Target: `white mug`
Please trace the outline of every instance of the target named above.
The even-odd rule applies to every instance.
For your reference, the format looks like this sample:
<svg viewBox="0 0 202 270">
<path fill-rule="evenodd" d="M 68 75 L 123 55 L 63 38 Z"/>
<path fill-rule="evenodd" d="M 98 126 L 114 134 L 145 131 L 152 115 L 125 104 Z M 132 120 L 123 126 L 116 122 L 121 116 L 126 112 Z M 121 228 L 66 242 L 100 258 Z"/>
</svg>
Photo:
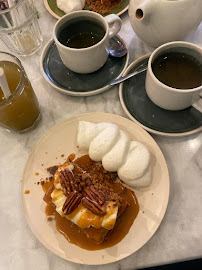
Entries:
<svg viewBox="0 0 202 270">
<path fill-rule="evenodd" d="M 155 50 L 151 55 L 149 59 L 146 77 L 146 81 L 145 86 L 147 94 L 153 103 L 162 108 L 168 110 L 181 110 L 187 108 L 191 106 L 195 107 L 196 109 L 202 112 L 202 101 L 200 98 L 200 93 L 202 90 L 202 84 L 198 87 L 190 89 L 185 89 L 187 90 L 173 88 L 164 84 L 159 80 L 157 78 L 154 74 L 152 68 L 152 64 L 157 57 L 161 54 L 165 52 L 182 52 L 189 55 L 196 59 L 202 66 L 202 48 L 194 44 L 186 42 L 177 41 L 175 42 L 170 42 L 162 45 Z"/>
<path fill-rule="evenodd" d="M 108 58 L 108 52 L 107 48 L 110 37 L 111 38 L 118 33 L 121 28 L 122 24 L 121 19 L 117 15 L 113 14 L 104 17 L 97 13 L 91 11 L 87 11 L 81 10 L 83 11 L 76 11 L 68 14 L 64 16 L 55 24 L 53 32 L 53 36 L 62 61 L 66 67 L 75 72 L 80 73 L 90 73 L 95 71 L 99 69 L 104 65 Z M 69 26 L 74 19 L 74 22 L 77 18 L 82 22 L 81 18 L 91 20 L 100 25 L 103 29 L 105 33 L 103 38 L 97 43 L 89 47 L 85 48 L 71 48 L 64 45 L 58 40 L 58 36 L 61 28 L 69 22 Z"/>
</svg>

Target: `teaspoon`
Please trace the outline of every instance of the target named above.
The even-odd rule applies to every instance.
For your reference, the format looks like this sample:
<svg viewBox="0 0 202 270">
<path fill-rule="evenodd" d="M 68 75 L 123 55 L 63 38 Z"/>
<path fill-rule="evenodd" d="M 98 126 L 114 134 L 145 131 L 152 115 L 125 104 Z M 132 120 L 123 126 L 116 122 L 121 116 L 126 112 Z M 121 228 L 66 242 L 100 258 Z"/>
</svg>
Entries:
<svg viewBox="0 0 202 270">
<path fill-rule="evenodd" d="M 119 36 L 116 36 L 114 37 L 110 39 L 109 38 L 109 43 L 108 50 L 109 54 L 114 57 L 121 57 L 125 55 L 128 51 L 126 46 L 124 42 Z"/>
<path fill-rule="evenodd" d="M 147 70 L 147 66 L 145 67 L 144 65 L 142 68 L 135 71 L 124 76 L 110 82 L 111 87 L 112 86 L 120 83 L 136 75 L 138 75 L 138 74 L 143 72 Z"/>
</svg>

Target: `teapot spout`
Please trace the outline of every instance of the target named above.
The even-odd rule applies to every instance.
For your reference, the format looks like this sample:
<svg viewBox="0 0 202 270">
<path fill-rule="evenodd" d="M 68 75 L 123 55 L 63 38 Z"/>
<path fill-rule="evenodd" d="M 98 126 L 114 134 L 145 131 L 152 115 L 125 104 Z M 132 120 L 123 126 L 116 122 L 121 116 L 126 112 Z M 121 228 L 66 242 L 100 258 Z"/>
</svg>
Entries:
<svg viewBox="0 0 202 270">
<path fill-rule="evenodd" d="M 152 11 L 154 4 L 155 0 L 144 0 L 137 8 L 135 12 L 136 19 L 140 21 L 145 19 L 148 18 Z"/>
</svg>

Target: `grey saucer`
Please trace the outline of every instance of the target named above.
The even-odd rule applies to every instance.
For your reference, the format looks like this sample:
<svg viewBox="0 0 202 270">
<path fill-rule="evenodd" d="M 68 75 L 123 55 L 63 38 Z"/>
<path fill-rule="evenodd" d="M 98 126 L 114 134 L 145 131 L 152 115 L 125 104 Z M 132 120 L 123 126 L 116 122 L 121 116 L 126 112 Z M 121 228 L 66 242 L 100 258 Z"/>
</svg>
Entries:
<svg viewBox="0 0 202 270">
<path fill-rule="evenodd" d="M 136 76 L 129 79 L 121 84 L 119 88 L 119 94 L 121 102 L 123 108 L 127 114 L 133 121 L 137 123 L 145 129 L 152 133 L 160 135 L 169 136 L 183 136 L 192 134 L 197 132 L 202 131 L 202 114 L 198 111 L 192 107 L 179 111 L 170 111 L 162 109 L 154 104 L 149 98 L 146 93 L 145 86 L 146 71 Z M 138 60 L 132 63 L 127 69 L 124 74 L 125 75 L 136 70 L 140 65 L 147 63 L 150 55 L 147 55 L 142 57 Z"/>
<path fill-rule="evenodd" d="M 57 49 L 54 41 L 51 39 L 45 47 L 42 54 L 40 63 L 41 67 L 42 73 L 47 82 L 53 86 L 57 90 L 63 93 L 74 96 L 89 96 L 101 93 L 107 90 L 111 87 L 109 84 L 111 81 L 121 76 L 126 68 L 128 64 L 129 55 L 127 54 L 121 58 L 117 58 L 109 56 L 107 61 L 104 66 L 97 71 L 92 73 L 86 74 L 79 74 L 72 71 L 67 68 L 62 62 Z M 118 37 L 114 37 L 115 39 Z"/>
</svg>

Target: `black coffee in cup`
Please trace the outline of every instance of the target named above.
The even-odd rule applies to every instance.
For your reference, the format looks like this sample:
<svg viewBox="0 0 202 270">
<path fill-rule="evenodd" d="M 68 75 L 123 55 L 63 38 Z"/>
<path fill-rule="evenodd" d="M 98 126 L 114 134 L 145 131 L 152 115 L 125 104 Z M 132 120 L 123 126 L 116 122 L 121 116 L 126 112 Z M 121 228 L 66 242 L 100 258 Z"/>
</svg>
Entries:
<svg viewBox="0 0 202 270">
<path fill-rule="evenodd" d="M 58 31 L 58 35 L 57 37 L 59 42 L 65 46 L 78 49 L 90 47 L 96 44 L 102 40 L 106 33 L 103 25 L 95 20 L 88 18 L 84 17 L 80 17 L 80 18 L 73 19 L 69 21 L 65 24 L 60 27 Z"/>
<path fill-rule="evenodd" d="M 176 52 L 165 52 L 157 56 L 154 60 L 152 64 L 152 69 L 155 76 L 160 81 L 164 84 L 173 88 L 180 89 L 192 89 L 201 86 L 202 82 L 202 67 L 199 61 L 194 57 L 186 53 L 182 52 Z"/>
</svg>

